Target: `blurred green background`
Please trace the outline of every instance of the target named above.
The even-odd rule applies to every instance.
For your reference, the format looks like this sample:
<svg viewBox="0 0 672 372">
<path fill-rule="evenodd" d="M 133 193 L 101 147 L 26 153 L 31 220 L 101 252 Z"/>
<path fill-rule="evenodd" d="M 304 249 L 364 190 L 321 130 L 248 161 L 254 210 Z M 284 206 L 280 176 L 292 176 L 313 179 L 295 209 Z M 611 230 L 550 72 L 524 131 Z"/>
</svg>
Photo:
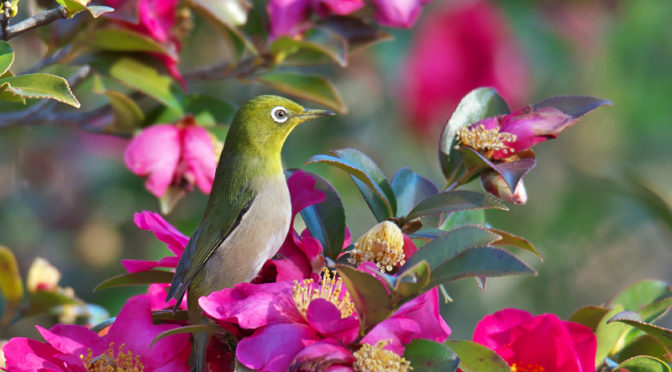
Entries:
<svg viewBox="0 0 672 372">
<path fill-rule="evenodd" d="M 553 95 L 568 94 L 592 95 L 611 100 L 614 105 L 591 113 L 557 139 L 536 147 L 538 165 L 525 179 L 529 198 L 527 206 L 512 206 L 510 212 L 487 212 L 491 225 L 528 238 L 545 258 L 542 264 L 530 253 L 521 256 L 539 271 L 538 277 L 508 277 L 489 280 L 486 291 L 480 292 L 473 280 L 462 280 L 447 287 L 455 301 L 441 308 L 456 338 L 470 338 L 474 325 L 484 315 L 505 307 L 519 307 L 534 313 L 553 312 L 566 319 L 579 306 L 603 303 L 628 284 L 645 277 L 672 281 L 671 229 L 621 189 L 633 173 L 661 195 L 672 199 L 672 28 L 672 2 L 653 0 L 623 1 L 492 1 L 502 13 L 522 51 L 528 74 L 528 103 Z M 60 126 L 32 126 L 0 130 L 0 243 L 15 251 L 23 275 L 36 255 L 44 257 L 63 271 L 62 286 L 72 286 L 80 297 L 116 313 L 129 295 L 144 289 L 111 289 L 95 293 L 91 290 L 106 277 L 122 273 L 120 258 L 159 258 L 169 252 L 150 233 L 139 230 L 131 221 L 134 211 L 158 210 L 158 203 L 143 187 L 144 180 L 130 173 L 121 162 L 126 141 Z M 389 30 L 395 38 L 352 56 L 348 68 L 324 67 L 317 72 L 331 76 L 350 112 L 296 129 L 282 151 L 286 167 L 300 167 L 309 156 L 342 147 L 355 147 L 369 154 L 390 178 L 398 168 L 407 166 L 443 186 L 436 153 L 441 124 L 421 134 L 405 120 L 402 102 L 406 97 L 400 82 L 408 47 L 413 44 L 416 28 L 409 30 Z M 303 168 L 321 174 L 334 184 L 345 201 L 348 225 L 355 239 L 376 222 L 346 174 L 318 164 Z M 226 45 L 199 19 L 184 46 L 180 69 L 186 71 L 227 58 Z M 229 81 L 190 83 L 190 89 L 216 95 L 238 105 L 253 96 L 271 91 L 266 88 Z M 180 203 L 167 219 L 187 235 L 196 227 L 207 197 L 195 191 Z M 33 32 L 12 40 L 18 70 L 31 66 L 43 51 Z M 435 1 L 426 7 L 419 21 L 420 27 L 427 18 L 450 2 Z M 26 336 L 28 328 L 16 327 L 13 331 Z"/>
</svg>

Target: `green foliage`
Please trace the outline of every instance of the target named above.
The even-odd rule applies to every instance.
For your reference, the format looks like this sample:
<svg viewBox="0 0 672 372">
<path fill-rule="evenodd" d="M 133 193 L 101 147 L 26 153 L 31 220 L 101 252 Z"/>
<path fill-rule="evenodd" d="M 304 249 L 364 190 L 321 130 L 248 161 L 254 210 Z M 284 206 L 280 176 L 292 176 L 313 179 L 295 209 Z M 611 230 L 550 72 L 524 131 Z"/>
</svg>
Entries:
<svg viewBox="0 0 672 372">
<path fill-rule="evenodd" d="M 88 11 L 92 17 L 96 18 L 103 14 L 115 11 L 111 7 L 96 5 L 88 5 L 89 0 L 54 0 L 58 3 L 64 7 L 67 11 L 70 18 L 83 11 Z"/>
<path fill-rule="evenodd" d="M 667 363 L 660 359 L 654 357 L 648 356 L 638 356 L 631 358 L 624 361 L 615 368 L 614 371 L 619 372 L 669 372 L 670 368 Z"/>
<path fill-rule="evenodd" d="M 361 323 L 360 332 L 362 335 L 368 330 L 391 315 L 394 310 L 393 305 L 384 285 L 375 277 L 369 274 L 346 265 L 338 264 L 336 267 L 340 276 L 343 280 L 354 304 Z"/>
<path fill-rule="evenodd" d="M 427 372 L 434 371 L 456 371 L 461 360 L 455 352 L 445 345 L 428 340 L 421 339 L 417 339 L 412 341 L 405 347 L 404 356 L 406 360 L 410 361 L 414 371 L 423 371 Z"/>
<path fill-rule="evenodd" d="M 305 75 L 292 73 L 274 72 L 269 72 L 256 77 L 255 80 L 261 83 L 271 86 L 279 91 L 293 96 L 310 100 L 316 102 L 344 114 L 347 110 L 337 91 L 327 79 L 316 75 Z"/>
<path fill-rule="evenodd" d="M 504 359 L 492 350 L 484 346 L 474 342 L 466 340 L 448 340 L 444 343 L 456 353 L 460 360 L 459 367 L 463 372 L 479 372 L 483 371 L 494 372 L 509 372 L 510 368 Z"/>
<path fill-rule="evenodd" d="M 175 56 L 176 51 L 170 49 L 149 37 L 130 30 L 122 29 L 100 29 L 93 32 L 87 40 L 87 43 L 92 47 L 100 50 L 132 52 L 150 52 L 168 55 Z"/>
<path fill-rule="evenodd" d="M 156 283 L 170 283 L 173 276 L 173 272 L 158 270 L 150 270 L 146 271 L 118 275 L 107 279 L 99 284 L 94 290 L 95 291 L 110 288 L 124 286 L 129 286 L 142 285 Z"/>
<path fill-rule="evenodd" d="M 7 72 L 14 61 L 14 52 L 12 48 L 9 43 L 0 40 L 0 76 L 4 75 Z"/>
</svg>

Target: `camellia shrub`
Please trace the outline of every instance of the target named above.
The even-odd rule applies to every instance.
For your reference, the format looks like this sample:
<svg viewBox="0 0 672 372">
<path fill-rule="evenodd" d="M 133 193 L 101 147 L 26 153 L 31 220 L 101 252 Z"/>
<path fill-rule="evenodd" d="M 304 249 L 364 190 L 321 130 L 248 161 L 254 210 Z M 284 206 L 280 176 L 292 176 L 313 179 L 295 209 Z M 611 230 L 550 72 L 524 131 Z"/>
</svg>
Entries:
<svg viewBox="0 0 672 372">
<path fill-rule="evenodd" d="M 337 168 L 349 175 L 377 223 L 361 236 L 350 235 L 340 194 L 325 177 L 300 169 L 285 170 L 292 208 L 290 229 L 276 255 L 265 263 L 255 279 L 198 298 L 206 323 L 189 323 L 187 302 L 166 301 L 167 290 L 190 237 L 164 218 L 193 189 L 210 194 L 217 164 L 236 107 L 228 101 L 190 89 L 192 81 L 233 80 L 266 86 L 282 94 L 314 102 L 343 114 L 346 108 L 336 89 L 317 66 L 347 66 L 351 53 L 391 37 L 382 27 L 411 28 L 429 0 L 280 0 L 258 1 L 234 0 L 107 0 L 90 5 L 88 0 L 56 0 L 57 5 L 24 17 L 17 0 L 4 2 L 0 22 L 0 98 L 3 102 L 0 127 L 51 123 L 76 127 L 99 134 L 129 139 L 122 161 L 130 172 L 146 179 L 146 190 L 157 198 L 157 211 L 137 211 L 132 220 L 139 229 L 153 233 L 169 250 L 158 260 L 123 259 L 124 272 L 97 285 L 97 292 L 119 286 L 146 286 L 147 292 L 127 299 L 118 315 L 111 317 L 102 307 L 84 302 L 70 288 L 61 286 L 59 269 L 38 257 L 23 276 L 11 250 L 0 245 L 0 290 L 2 294 L 0 333 L 21 319 L 45 313 L 58 324 L 36 327 L 42 339 L 16 337 L 2 341 L 1 369 L 10 371 L 188 371 L 192 362 L 190 337 L 206 332 L 210 335 L 206 358 L 208 371 L 431 371 L 500 372 L 669 371 L 672 331 L 653 324 L 672 306 L 672 289 L 664 282 L 651 280 L 635 283 L 604 304 L 580 308 L 566 321 L 553 314 L 532 314 L 522 309 L 506 308 L 480 319 L 470 340 L 451 339 L 451 329 L 439 312 L 440 301 L 453 301 L 445 287 L 446 283 L 471 277 L 483 291 L 490 277 L 537 274 L 521 257 L 522 250 L 541 260 L 541 253 L 526 239 L 486 223 L 484 209 L 508 210 L 507 204 L 525 204 L 529 199 L 522 179 L 537 163 L 533 148 L 573 126 L 585 115 L 611 102 L 589 96 L 557 96 L 511 108 L 496 88 L 482 87 L 465 92 L 443 128 L 437 151 L 443 181 L 438 185 L 409 168 L 401 168 L 389 179 L 369 156 L 356 148 L 340 148 L 310 157 L 305 163 Z M 185 36 L 191 31 L 194 16 L 204 19 L 230 46 L 228 60 L 185 73 L 178 68 Z M 505 27 L 491 6 L 475 3 L 445 15 L 463 29 L 478 26 L 478 34 L 500 37 Z M 28 70 L 15 71 L 12 39 L 25 32 L 40 32 L 48 54 Z M 453 105 L 447 101 L 457 93 L 450 89 L 432 94 L 430 111 L 414 110 L 420 128 Z M 504 84 L 489 62 L 482 68 L 491 84 Z M 415 109 L 423 103 L 419 87 L 410 104 Z M 432 75 L 422 74 L 415 83 L 432 85 Z M 425 73 L 417 60 L 410 60 L 408 69 Z M 419 58 L 434 51 L 421 42 Z M 518 101 L 523 95 L 520 87 L 509 87 Z M 426 26 L 429 30 L 448 26 L 437 21 Z M 456 42 L 458 49 L 481 47 Z M 483 48 L 499 48 L 493 40 Z M 452 69 L 445 76 L 459 76 Z"/>
</svg>

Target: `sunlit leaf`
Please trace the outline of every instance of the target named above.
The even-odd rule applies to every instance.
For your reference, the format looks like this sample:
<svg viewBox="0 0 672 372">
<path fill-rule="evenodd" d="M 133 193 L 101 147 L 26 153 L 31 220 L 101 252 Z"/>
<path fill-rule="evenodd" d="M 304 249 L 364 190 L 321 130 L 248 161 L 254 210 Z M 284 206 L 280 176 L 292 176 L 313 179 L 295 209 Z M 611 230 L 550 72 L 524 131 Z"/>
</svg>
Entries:
<svg viewBox="0 0 672 372">
<path fill-rule="evenodd" d="M 141 125 L 144 119 L 144 114 L 135 101 L 122 92 L 111 90 L 106 88 L 99 75 L 94 76 L 94 85 L 93 92 L 105 95 L 109 101 L 115 118 L 114 123 L 103 129 L 107 132 L 118 133 L 126 133 L 130 134 Z"/>
<path fill-rule="evenodd" d="M 544 261 L 542 257 L 536 249 L 527 239 L 523 238 L 502 230 L 491 228 L 487 228 L 488 230 L 497 234 L 502 238 L 493 243 L 493 245 L 502 246 L 510 246 L 526 250 L 534 254 L 538 257 L 540 261 Z"/>
<path fill-rule="evenodd" d="M 506 361 L 494 351 L 480 344 L 466 340 L 448 340 L 444 343 L 456 353 L 460 360 L 459 368 L 465 372 L 481 372 L 485 371 L 492 372 L 510 372 L 511 370 Z"/>
<path fill-rule="evenodd" d="M 574 322 L 585 325 L 590 328 L 594 333 L 603 318 L 609 313 L 610 309 L 605 307 L 597 306 L 586 306 L 576 310 L 570 317 L 568 320 Z"/>
<path fill-rule="evenodd" d="M 0 245 L 0 291 L 6 302 L 5 310 L 0 306 L 0 310 L 4 310 L 0 314 L 0 328 L 8 323 L 13 316 L 16 309 L 24 294 L 24 290 L 16 259 L 12 251 L 7 247 Z"/>
<path fill-rule="evenodd" d="M 168 271 L 158 270 L 149 270 L 145 271 L 118 275 L 107 279 L 102 282 L 96 287 L 94 288 L 94 292 L 100 290 L 108 288 L 126 286 L 143 285 L 157 283 L 169 283 L 172 281 L 173 273 Z"/>
<path fill-rule="evenodd" d="M 615 315 L 623 311 L 623 307 L 620 305 L 615 305 L 599 322 L 596 328 L 595 333 L 597 340 L 597 347 L 595 363 L 597 365 L 601 364 L 605 357 L 607 357 L 624 333 L 628 331 L 627 325 L 618 323 L 612 323 L 610 319 Z"/>
<path fill-rule="evenodd" d="M 17 98 L 25 103 L 25 98 L 42 99 L 51 99 L 79 108 L 80 104 L 70 89 L 68 82 L 62 77 L 50 74 L 42 73 L 37 73 L 10 77 L 0 78 L 0 99 L 5 99 L 16 102 Z"/>
<path fill-rule="evenodd" d="M 337 264 L 336 267 L 340 276 L 347 288 L 349 294 L 354 304 L 361 322 L 360 333 L 363 333 L 388 317 L 394 310 L 391 301 L 383 284 L 375 277 L 367 273 L 359 271 L 349 265 Z"/>
<path fill-rule="evenodd" d="M 176 57 L 176 51 L 167 48 L 153 39 L 149 37 L 127 29 L 116 29 L 100 29 L 96 30 L 87 36 L 86 41 L 89 45 L 95 48 L 103 50 L 135 52 L 152 52 Z"/>
<path fill-rule="evenodd" d="M 492 208 L 504 210 L 508 210 L 507 207 L 495 199 L 485 194 L 471 191 L 462 190 L 443 192 L 432 196 L 418 203 L 409 213 L 406 218 L 410 220 L 419 217 L 432 214 L 437 214 L 448 213 L 472 209 L 487 209 Z"/>
<path fill-rule="evenodd" d="M 347 44 L 345 40 L 339 36 L 327 31 L 318 29 L 312 29 L 305 33 L 301 40 L 296 40 L 289 37 L 282 37 L 275 40 L 269 47 L 270 52 L 275 55 L 276 61 L 285 63 L 296 64 L 315 64 L 327 62 L 330 60 L 342 67 L 347 66 Z"/>
<path fill-rule="evenodd" d="M 629 311 L 624 311 L 616 314 L 608 320 L 608 323 L 613 324 L 616 322 L 627 324 L 644 332 L 657 340 L 668 352 L 672 352 L 672 330 L 651 324 L 642 321 L 641 316 L 637 313 Z M 599 342 L 598 344 L 598 351 L 599 349 Z"/>
<path fill-rule="evenodd" d="M 670 368 L 663 360 L 650 356 L 641 355 L 643 356 L 637 356 L 626 360 L 617 366 L 613 371 L 616 372 L 670 372 Z"/>
<path fill-rule="evenodd" d="M 457 354 L 446 345 L 432 341 L 423 339 L 415 339 L 406 345 L 403 357 L 411 363 L 414 372 L 421 371 L 443 371 L 447 372 L 456 371 L 460 360 Z"/>
<path fill-rule="evenodd" d="M 279 91 L 285 93 L 321 104 L 338 112 L 345 113 L 347 109 L 338 93 L 330 82 L 321 76 L 313 75 L 305 75 L 290 73 L 271 72 L 262 74 L 255 78 L 257 81 L 270 86 Z"/>
<path fill-rule="evenodd" d="M 657 280 L 643 280 L 633 284 L 619 292 L 609 303 L 610 307 L 619 304 L 623 306 L 623 310 L 628 311 L 636 311 L 645 306 L 651 304 L 657 300 L 668 297 L 672 294 L 672 288 L 665 282 Z"/>
<path fill-rule="evenodd" d="M 6 73 L 9 69 L 13 63 L 14 59 L 14 52 L 10 44 L 5 41 L 0 40 L 0 76 Z"/>
</svg>

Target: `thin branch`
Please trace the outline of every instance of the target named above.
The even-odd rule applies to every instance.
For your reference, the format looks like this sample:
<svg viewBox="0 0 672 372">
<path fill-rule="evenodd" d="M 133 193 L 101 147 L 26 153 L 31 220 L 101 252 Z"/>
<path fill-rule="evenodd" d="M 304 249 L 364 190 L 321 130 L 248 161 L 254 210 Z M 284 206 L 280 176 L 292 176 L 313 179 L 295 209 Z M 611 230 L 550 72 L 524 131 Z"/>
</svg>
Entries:
<svg viewBox="0 0 672 372">
<path fill-rule="evenodd" d="M 60 62 L 65 56 L 69 54 L 72 49 L 72 45 L 68 45 L 58 50 L 49 56 L 44 58 L 31 67 L 21 72 L 21 74 L 25 74 L 34 73 L 44 68 Z"/>
<path fill-rule="evenodd" d="M 18 23 L 14 25 L 4 28 L 5 32 L 3 35 L 4 40 L 8 40 L 28 30 L 48 24 L 60 19 L 66 18 L 68 14 L 67 10 L 62 6 L 41 12 Z"/>
<path fill-rule="evenodd" d="M 251 58 L 244 59 L 235 64 L 226 62 L 184 74 L 184 78 L 188 80 L 219 80 L 233 78 L 241 78 L 248 77 L 261 68 L 267 68 L 271 66 L 272 62 L 269 58 L 259 57 L 249 57 Z"/>
</svg>

